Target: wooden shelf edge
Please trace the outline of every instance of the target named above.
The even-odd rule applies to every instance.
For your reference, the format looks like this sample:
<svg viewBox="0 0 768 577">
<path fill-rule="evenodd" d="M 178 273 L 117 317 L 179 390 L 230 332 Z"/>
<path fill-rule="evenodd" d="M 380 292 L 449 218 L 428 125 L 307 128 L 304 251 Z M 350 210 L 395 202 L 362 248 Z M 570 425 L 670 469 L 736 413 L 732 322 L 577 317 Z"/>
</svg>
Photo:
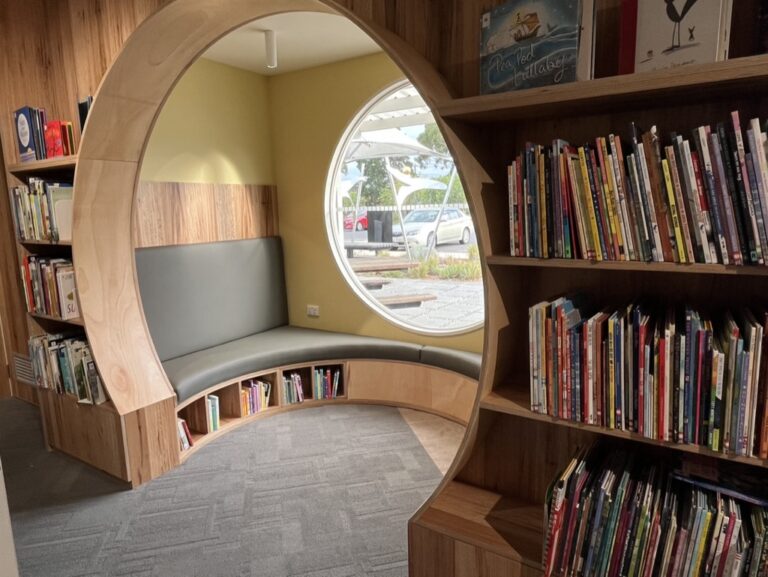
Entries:
<svg viewBox="0 0 768 577">
<path fill-rule="evenodd" d="M 450 481 L 426 509 L 412 522 L 430 530 L 477 547 L 541 571 L 541 557 L 544 538 L 543 515 L 543 506 L 475 487 L 458 481 Z"/>
<path fill-rule="evenodd" d="M 529 118 L 537 114 L 550 112 L 561 105 L 571 115 L 575 106 L 593 106 L 612 101 L 648 101 L 661 98 L 664 94 L 691 88 L 710 89 L 719 86 L 754 84 L 759 81 L 768 82 L 768 55 L 757 55 L 719 62 L 691 65 L 669 69 L 637 73 L 525 90 L 452 99 L 437 104 L 436 111 L 444 118 L 486 122 L 501 118 Z"/>
<path fill-rule="evenodd" d="M 77 155 L 70 155 L 55 158 L 25 162 L 20 162 L 9 166 L 8 171 L 16 176 L 32 174 L 39 172 L 46 172 L 58 170 L 75 169 L 78 159 Z"/>
<path fill-rule="evenodd" d="M 43 314 L 39 313 L 35 313 L 29 312 L 29 316 L 36 319 L 45 321 L 49 321 L 64 324 L 68 324 L 77 326 L 82 327 L 84 326 L 84 322 L 82 318 L 76 318 L 67 320 L 57 317 Z"/>
<path fill-rule="evenodd" d="M 689 264 L 633 261 L 597 261 L 577 259 L 551 259 L 528 257 L 517 257 L 502 255 L 491 255 L 486 258 L 488 265 L 496 266 L 568 269 L 585 270 L 604 270 L 621 272 L 626 271 L 668 273 L 714 275 L 739 276 L 768 276 L 768 266 L 735 266 L 729 265 L 693 263 Z"/>
<path fill-rule="evenodd" d="M 72 247 L 71 241 L 56 242 L 41 240 L 25 240 L 17 239 L 17 243 L 25 247 Z"/>
<path fill-rule="evenodd" d="M 508 388 L 493 391 L 481 399 L 479 408 L 532 420 L 549 423 L 558 426 L 579 429 L 606 436 L 634 441 L 687 453 L 700 455 L 726 461 L 734 462 L 768 469 L 768 460 L 756 458 L 720 453 L 699 445 L 682 444 L 648 438 L 638 433 L 628 431 L 613 429 L 562 419 L 548 415 L 532 412 L 529 407 L 527 393 Z"/>
</svg>

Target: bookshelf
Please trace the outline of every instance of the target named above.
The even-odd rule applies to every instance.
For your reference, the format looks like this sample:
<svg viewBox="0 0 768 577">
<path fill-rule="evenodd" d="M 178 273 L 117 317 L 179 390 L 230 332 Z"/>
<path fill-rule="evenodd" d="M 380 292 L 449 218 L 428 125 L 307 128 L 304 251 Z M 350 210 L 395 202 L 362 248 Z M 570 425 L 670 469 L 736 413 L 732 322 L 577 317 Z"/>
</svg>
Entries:
<svg viewBox="0 0 768 577">
<path fill-rule="evenodd" d="M 509 256 L 510 232 L 506 167 L 528 141 L 546 144 L 556 137 L 580 144 L 613 132 L 626 138 L 631 120 L 646 128 L 657 124 L 662 136 L 673 130 L 685 135 L 698 125 L 728 120 L 731 109 L 750 117 L 768 117 L 768 55 L 747 56 L 723 62 L 578 82 L 566 85 L 479 96 L 459 80 L 476 71 L 476 54 L 467 42 L 462 56 L 471 63 L 450 70 L 466 94 L 436 100 L 435 108 L 471 196 L 485 263 L 487 313 L 484 367 L 478 402 L 461 455 L 433 497 L 412 517 L 409 532 L 411 574 L 423 576 L 478 574 L 540 575 L 544 533 L 540 524 L 548 485 L 578 449 L 605 438 L 631 449 L 685 461 L 708 470 L 734 469 L 764 478 L 768 460 L 715 452 L 705 447 L 654 440 L 637 433 L 571 421 L 531 411 L 528 348 L 528 306 L 575 292 L 590 296 L 596 306 L 621 304 L 641 295 L 663 303 L 690 303 L 695 306 L 711 305 L 715 309 L 764 302 L 768 267 L 692 263 L 572 260 Z M 531 519 L 538 515 L 539 526 L 533 529 Z M 500 510 L 505 511 L 503 523 L 498 520 Z"/>
<path fill-rule="evenodd" d="M 201 447 L 230 430 L 261 418 L 287 411 L 349 401 L 345 392 L 348 370 L 346 361 L 320 361 L 322 362 L 287 365 L 242 376 L 237 379 L 218 384 L 183 402 L 177 407 L 177 417 L 185 420 L 193 442 L 192 446 L 186 449 L 180 448 L 180 461 L 184 462 Z M 271 385 L 267 401 L 259 410 L 247 413 L 242 405 L 242 392 L 250 382 L 260 381 Z M 317 370 L 339 371 L 340 377 L 336 398 L 317 398 L 315 394 L 317 383 L 315 376 Z M 286 397 L 286 380 L 295 374 L 301 377 L 304 396 L 303 402 L 289 402 Z M 219 398 L 220 427 L 214 431 L 207 405 L 207 398 L 212 395 Z"/>
<path fill-rule="evenodd" d="M 66 453 L 122 479 L 129 479 L 123 444 L 122 420 L 111 401 L 99 404 L 82 404 L 71 394 L 60 393 L 55 390 L 24 383 L 17 379 L 17 389 L 26 390 L 26 398 L 39 406 L 45 441 L 49 447 Z M 67 156 L 43 160 L 27 162 L 9 166 L 9 188 L 27 183 L 31 177 L 68 182 L 73 182 L 77 156 Z M 65 333 L 85 339 L 83 318 L 79 317 L 67 319 L 37 311 L 26 311 L 26 317 L 29 338 L 47 334 Z M 72 242 L 20 239 L 16 236 L 16 254 L 21 263 L 27 256 L 72 260 Z"/>
</svg>

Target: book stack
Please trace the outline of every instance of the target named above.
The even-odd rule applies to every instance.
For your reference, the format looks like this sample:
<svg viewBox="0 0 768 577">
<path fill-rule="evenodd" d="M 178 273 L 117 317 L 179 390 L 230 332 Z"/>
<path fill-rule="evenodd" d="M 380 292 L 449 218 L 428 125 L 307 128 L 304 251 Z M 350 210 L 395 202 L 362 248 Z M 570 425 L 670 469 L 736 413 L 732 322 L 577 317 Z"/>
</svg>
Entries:
<svg viewBox="0 0 768 577">
<path fill-rule="evenodd" d="M 283 375 L 283 384 L 284 400 L 285 404 L 303 403 L 304 399 L 303 385 L 301 375 L 295 372 L 287 376 Z"/>
<path fill-rule="evenodd" d="M 617 135 L 611 134 L 581 146 L 574 146 L 563 140 L 556 140 L 548 147 L 530 143 L 508 168 L 511 255 L 524 257 L 690 263 L 719 263 L 728 265 L 763 264 L 768 253 L 768 158 L 766 154 L 766 133 L 758 118 L 753 118 L 743 131 L 738 111 L 734 111 L 728 121 L 695 128 L 688 137 L 672 132 L 664 141 L 655 126 L 643 134 L 633 123 L 630 142 L 624 144 Z"/>
<path fill-rule="evenodd" d="M 664 465 L 621 451 L 613 451 L 606 457 L 603 452 L 594 448 L 574 458 L 551 486 L 545 506 L 547 526 L 543 559 L 546 576 L 567 575 L 754 576 L 767 574 L 768 546 L 766 542 L 767 502 L 744 493 L 668 470 Z"/>
<path fill-rule="evenodd" d="M 27 309 L 30 313 L 50 316 L 66 320 L 74 319 L 80 316 L 72 261 L 67 259 L 32 256 L 24 256 L 21 265 L 21 275 Z"/>
<path fill-rule="evenodd" d="M 33 337 L 29 341 L 29 351 L 36 383 L 41 388 L 54 390 L 61 394 L 68 394 L 77 397 L 78 402 L 88 404 L 101 404 L 108 400 L 87 341 L 80 337 L 61 334 L 47 334 Z"/>
<path fill-rule="evenodd" d="M 184 451 L 188 449 L 194 445 L 194 441 L 190 431 L 187 424 L 185 420 L 181 418 L 177 418 L 177 422 L 180 450 Z"/>
<path fill-rule="evenodd" d="M 23 185 L 11 188 L 10 193 L 17 238 L 21 241 L 71 242 L 72 234 L 72 207 L 73 191 L 72 184 L 48 181 L 32 177 L 29 181 L 29 185 Z"/>
<path fill-rule="evenodd" d="M 269 401 L 271 389 L 271 384 L 260 380 L 250 379 L 249 381 L 242 383 L 241 395 L 242 413 L 245 416 L 257 413 L 269 407 Z"/>
<path fill-rule="evenodd" d="M 21 162 L 25 162 L 75 154 L 75 149 L 73 126 L 71 122 L 58 120 L 48 120 L 45 109 L 26 106 L 14 111 L 14 122 L 16 130 L 17 142 Z"/>
<path fill-rule="evenodd" d="M 331 370 L 330 368 L 322 369 L 318 368 L 314 370 L 314 399 L 333 399 L 337 398 L 339 383 L 341 375 L 340 369 Z"/>
<path fill-rule="evenodd" d="M 219 397 L 210 393 L 206 398 L 206 406 L 209 418 L 210 432 L 217 431 L 220 427 L 220 410 Z"/>
<path fill-rule="evenodd" d="M 651 439 L 704 446 L 717 452 L 768 459 L 768 387 L 766 380 L 768 345 L 768 311 L 744 309 L 714 317 L 689 307 L 656 309 L 642 303 L 590 312 L 576 297 L 538 303 L 529 309 L 531 411 L 565 419 L 609 428 L 635 432 Z"/>
</svg>

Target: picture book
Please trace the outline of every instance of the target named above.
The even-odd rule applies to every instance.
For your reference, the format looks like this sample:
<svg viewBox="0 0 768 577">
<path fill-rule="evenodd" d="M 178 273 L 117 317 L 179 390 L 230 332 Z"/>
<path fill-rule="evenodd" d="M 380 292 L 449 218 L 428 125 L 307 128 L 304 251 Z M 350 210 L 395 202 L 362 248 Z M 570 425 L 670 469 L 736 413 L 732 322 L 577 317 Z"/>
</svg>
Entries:
<svg viewBox="0 0 768 577">
<path fill-rule="evenodd" d="M 635 59 L 635 72 L 669 68 L 691 64 L 712 62 L 726 59 L 730 26 L 732 0 L 670 0 L 663 2 L 638 2 Z"/>
<path fill-rule="evenodd" d="M 24 162 L 36 159 L 38 154 L 37 149 L 37 143 L 33 133 L 34 127 L 33 112 L 30 107 L 24 107 L 14 112 L 14 122 L 16 130 L 17 142 L 20 157 L 20 161 Z"/>
<path fill-rule="evenodd" d="M 579 0 L 511 0 L 482 15 L 480 56 L 481 66 L 481 93 L 492 93 L 566 83 L 576 80 L 580 23 Z"/>
</svg>

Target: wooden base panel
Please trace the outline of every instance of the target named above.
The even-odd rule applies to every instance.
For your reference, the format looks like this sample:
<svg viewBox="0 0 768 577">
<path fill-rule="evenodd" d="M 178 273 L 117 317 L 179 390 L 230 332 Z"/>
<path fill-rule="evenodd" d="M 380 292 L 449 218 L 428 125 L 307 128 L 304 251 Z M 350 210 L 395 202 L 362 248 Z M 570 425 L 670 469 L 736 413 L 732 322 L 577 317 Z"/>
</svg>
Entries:
<svg viewBox="0 0 768 577">
<path fill-rule="evenodd" d="M 175 398 L 173 397 L 128 414 L 124 416 L 125 452 L 132 486 L 136 487 L 173 469 L 179 465 L 179 447 L 176 421 Z"/>
<path fill-rule="evenodd" d="M 48 445 L 122 480 L 129 481 L 130 477 L 125 458 L 123 429 L 121 417 L 110 403 L 95 406 L 79 404 L 71 395 L 61 395 L 49 390 L 41 389 L 39 393 L 41 408 L 41 416 Z"/>
<path fill-rule="evenodd" d="M 347 362 L 349 378 L 349 388 L 348 397 L 350 401 L 371 402 L 419 409 L 445 417 L 466 425 L 472 412 L 477 390 L 477 381 L 453 372 L 426 365 L 391 361 L 351 360 Z"/>
<path fill-rule="evenodd" d="M 15 380 L 13 384 L 13 396 L 28 403 L 38 406 L 39 404 L 37 393 L 37 387 Z"/>
<path fill-rule="evenodd" d="M 543 543 L 543 508 L 457 482 L 449 482 L 426 510 L 409 524 L 410 575 L 422 577 L 495 577 L 510 576 L 537 577 L 542 574 L 540 562 Z"/>
</svg>

